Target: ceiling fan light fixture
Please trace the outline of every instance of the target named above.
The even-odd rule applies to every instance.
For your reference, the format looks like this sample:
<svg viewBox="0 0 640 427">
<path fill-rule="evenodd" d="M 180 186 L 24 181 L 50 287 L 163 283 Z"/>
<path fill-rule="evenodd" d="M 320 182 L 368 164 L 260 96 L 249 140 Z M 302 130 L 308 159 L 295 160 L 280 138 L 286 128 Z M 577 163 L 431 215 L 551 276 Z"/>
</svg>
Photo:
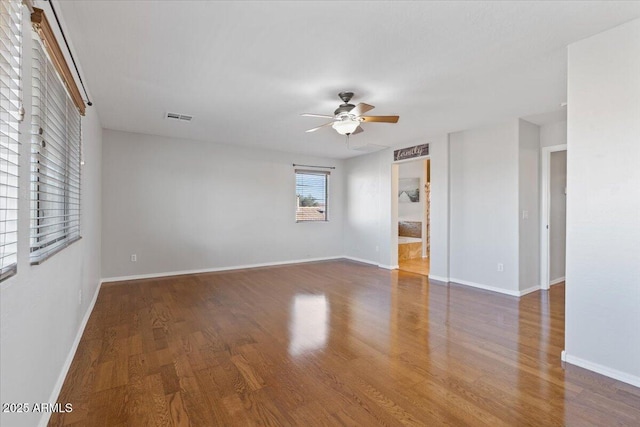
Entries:
<svg viewBox="0 0 640 427">
<path fill-rule="evenodd" d="M 349 135 L 353 133 L 357 129 L 361 122 L 357 120 L 345 119 L 346 120 L 337 121 L 332 124 L 332 126 L 339 134 L 344 135 Z"/>
</svg>

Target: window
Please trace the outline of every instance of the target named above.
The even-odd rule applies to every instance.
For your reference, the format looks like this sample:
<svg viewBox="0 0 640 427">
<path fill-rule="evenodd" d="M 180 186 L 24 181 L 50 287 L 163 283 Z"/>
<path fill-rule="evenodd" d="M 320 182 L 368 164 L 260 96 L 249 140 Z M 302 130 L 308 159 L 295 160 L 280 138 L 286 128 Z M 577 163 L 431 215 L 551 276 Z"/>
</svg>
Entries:
<svg viewBox="0 0 640 427">
<path fill-rule="evenodd" d="M 328 221 L 328 182 L 329 172 L 301 170 L 296 170 L 296 222 L 321 221 Z"/>
<path fill-rule="evenodd" d="M 31 137 L 31 200 L 30 247 L 32 264 L 37 264 L 80 238 L 80 172 L 81 150 L 81 119 L 77 104 L 72 99 L 67 90 L 69 82 L 66 78 L 63 82 L 60 71 L 60 59 L 55 57 L 55 50 L 51 56 L 53 43 L 46 39 L 47 50 L 41 41 L 43 29 L 33 32 L 33 59 L 32 74 L 33 80 Z M 50 59 L 53 55 L 56 65 Z"/>
<path fill-rule="evenodd" d="M 16 273 L 17 267 L 17 236 L 18 204 L 18 168 L 19 124 L 21 120 L 21 89 L 20 74 L 21 52 L 21 0 L 3 0 L 0 4 L 0 281 Z"/>
</svg>

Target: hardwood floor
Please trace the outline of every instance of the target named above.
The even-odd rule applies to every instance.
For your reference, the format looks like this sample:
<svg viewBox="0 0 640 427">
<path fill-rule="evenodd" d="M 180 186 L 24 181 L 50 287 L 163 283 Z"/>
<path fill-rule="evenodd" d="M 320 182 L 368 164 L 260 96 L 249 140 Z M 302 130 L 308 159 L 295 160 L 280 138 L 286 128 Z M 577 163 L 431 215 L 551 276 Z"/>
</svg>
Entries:
<svg viewBox="0 0 640 427">
<path fill-rule="evenodd" d="M 400 270 L 428 276 L 430 267 L 430 258 L 416 258 L 418 259 L 400 260 L 398 262 L 399 268 Z"/>
<path fill-rule="evenodd" d="M 640 389 L 570 365 L 561 367 L 564 327 L 564 285 L 555 286 L 548 292 L 535 292 L 519 299 L 462 286 L 431 283 L 424 276 L 396 271 L 392 272 L 348 261 L 325 262 L 104 284 L 57 402 L 73 403 L 74 412 L 52 415 L 49 426 L 148 426 L 341 425 L 368 426 L 381 425 L 600 426 L 640 424 Z"/>
</svg>

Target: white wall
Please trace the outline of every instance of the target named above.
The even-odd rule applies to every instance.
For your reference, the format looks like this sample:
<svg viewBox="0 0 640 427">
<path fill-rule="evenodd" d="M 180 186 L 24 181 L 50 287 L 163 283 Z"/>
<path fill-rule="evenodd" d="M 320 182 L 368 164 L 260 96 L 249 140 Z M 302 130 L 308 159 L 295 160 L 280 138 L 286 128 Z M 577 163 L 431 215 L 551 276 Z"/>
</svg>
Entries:
<svg viewBox="0 0 640 427">
<path fill-rule="evenodd" d="M 391 180 L 391 163 L 387 164 L 388 154 L 386 150 L 351 158 L 345 161 L 345 176 L 346 204 L 344 236 L 344 255 L 374 264 L 383 264 L 381 249 L 386 244 L 391 246 L 391 236 L 385 238 L 381 230 L 384 228 L 385 214 L 381 205 L 384 198 L 390 196 L 383 193 L 382 180 Z M 391 225 L 389 220 L 389 233 L 391 233 Z M 388 256 L 386 264 L 390 264 Z"/>
<path fill-rule="evenodd" d="M 558 121 L 560 122 L 551 123 L 540 126 L 540 147 L 543 147 L 559 145 L 563 145 L 567 143 L 567 121 Z"/>
<path fill-rule="evenodd" d="M 23 70 L 25 119 L 21 126 L 20 175 L 18 274 L 0 283 L 0 392 L 2 402 L 55 402 L 67 369 L 79 338 L 78 334 L 91 308 L 101 277 L 100 265 L 101 141 L 101 126 L 95 109 L 90 107 L 82 121 L 84 165 L 82 169 L 82 188 L 81 239 L 50 258 L 40 265 L 31 266 L 29 262 L 29 194 L 31 97 L 31 63 L 29 55 L 24 55 Z M 20 414 L 0 413 L 0 425 L 14 427 L 38 425 L 41 413 Z M 25 25 L 23 53 L 31 51 L 30 27 Z M 28 14 L 24 18 L 27 23 Z"/>
<path fill-rule="evenodd" d="M 567 230 L 565 360 L 640 386 L 640 103 L 640 20 L 635 20 L 569 46 L 568 76 Z"/>
<path fill-rule="evenodd" d="M 103 154 L 103 277 L 111 278 L 235 267 L 339 256 L 343 255 L 343 161 L 259 149 L 175 139 L 109 130 L 104 130 Z M 329 186 L 329 222 L 295 223 L 295 180 L 293 163 L 337 167 L 331 171 Z M 137 262 L 129 261 L 132 254 L 137 254 Z"/>
<path fill-rule="evenodd" d="M 549 239 L 550 261 L 549 279 L 551 283 L 562 281 L 565 276 L 566 231 L 566 196 L 565 191 L 567 179 L 567 151 L 550 152 L 550 179 L 549 183 L 550 219 Z"/>
<path fill-rule="evenodd" d="M 540 278 L 540 128 L 536 125 L 521 119 L 518 121 L 519 139 L 519 157 L 518 168 L 519 186 L 518 190 L 519 208 L 519 288 L 521 292 L 534 290 L 539 288 Z"/>
<path fill-rule="evenodd" d="M 519 233 L 518 212 L 519 203 L 518 196 L 518 122 L 515 120 L 509 123 L 486 128 L 453 133 L 449 135 L 450 143 L 450 280 L 456 282 L 514 294 L 519 293 L 518 254 L 518 237 Z M 504 272 L 497 271 L 498 262 L 504 265 Z"/>
<path fill-rule="evenodd" d="M 429 277 L 443 281 L 449 281 L 449 184 L 449 135 L 445 135 L 429 139 L 430 147 L 430 172 L 431 194 L 430 217 L 430 270 Z"/>
<path fill-rule="evenodd" d="M 344 252 L 346 256 L 389 268 L 397 265 L 397 223 L 392 220 L 392 213 L 394 206 L 398 209 L 398 203 L 392 204 L 392 200 L 397 200 L 397 191 L 392 188 L 393 148 L 348 159 L 345 164 L 346 205 L 344 239 Z M 440 280 L 448 281 L 448 137 L 444 135 L 427 139 L 430 146 L 431 172 L 431 234 L 430 277 Z"/>
</svg>

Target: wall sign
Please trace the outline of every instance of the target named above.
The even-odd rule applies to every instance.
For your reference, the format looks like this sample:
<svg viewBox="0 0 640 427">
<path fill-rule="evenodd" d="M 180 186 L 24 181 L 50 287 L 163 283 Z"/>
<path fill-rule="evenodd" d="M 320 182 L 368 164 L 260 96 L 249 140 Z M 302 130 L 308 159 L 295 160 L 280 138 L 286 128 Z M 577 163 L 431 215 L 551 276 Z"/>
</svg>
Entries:
<svg viewBox="0 0 640 427">
<path fill-rule="evenodd" d="M 401 149 L 394 151 L 394 161 L 404 160 L 407 159 L 425 156 L 429 156 L 429 144 L 423 144 L 415 146 Z"/>
</svg>

